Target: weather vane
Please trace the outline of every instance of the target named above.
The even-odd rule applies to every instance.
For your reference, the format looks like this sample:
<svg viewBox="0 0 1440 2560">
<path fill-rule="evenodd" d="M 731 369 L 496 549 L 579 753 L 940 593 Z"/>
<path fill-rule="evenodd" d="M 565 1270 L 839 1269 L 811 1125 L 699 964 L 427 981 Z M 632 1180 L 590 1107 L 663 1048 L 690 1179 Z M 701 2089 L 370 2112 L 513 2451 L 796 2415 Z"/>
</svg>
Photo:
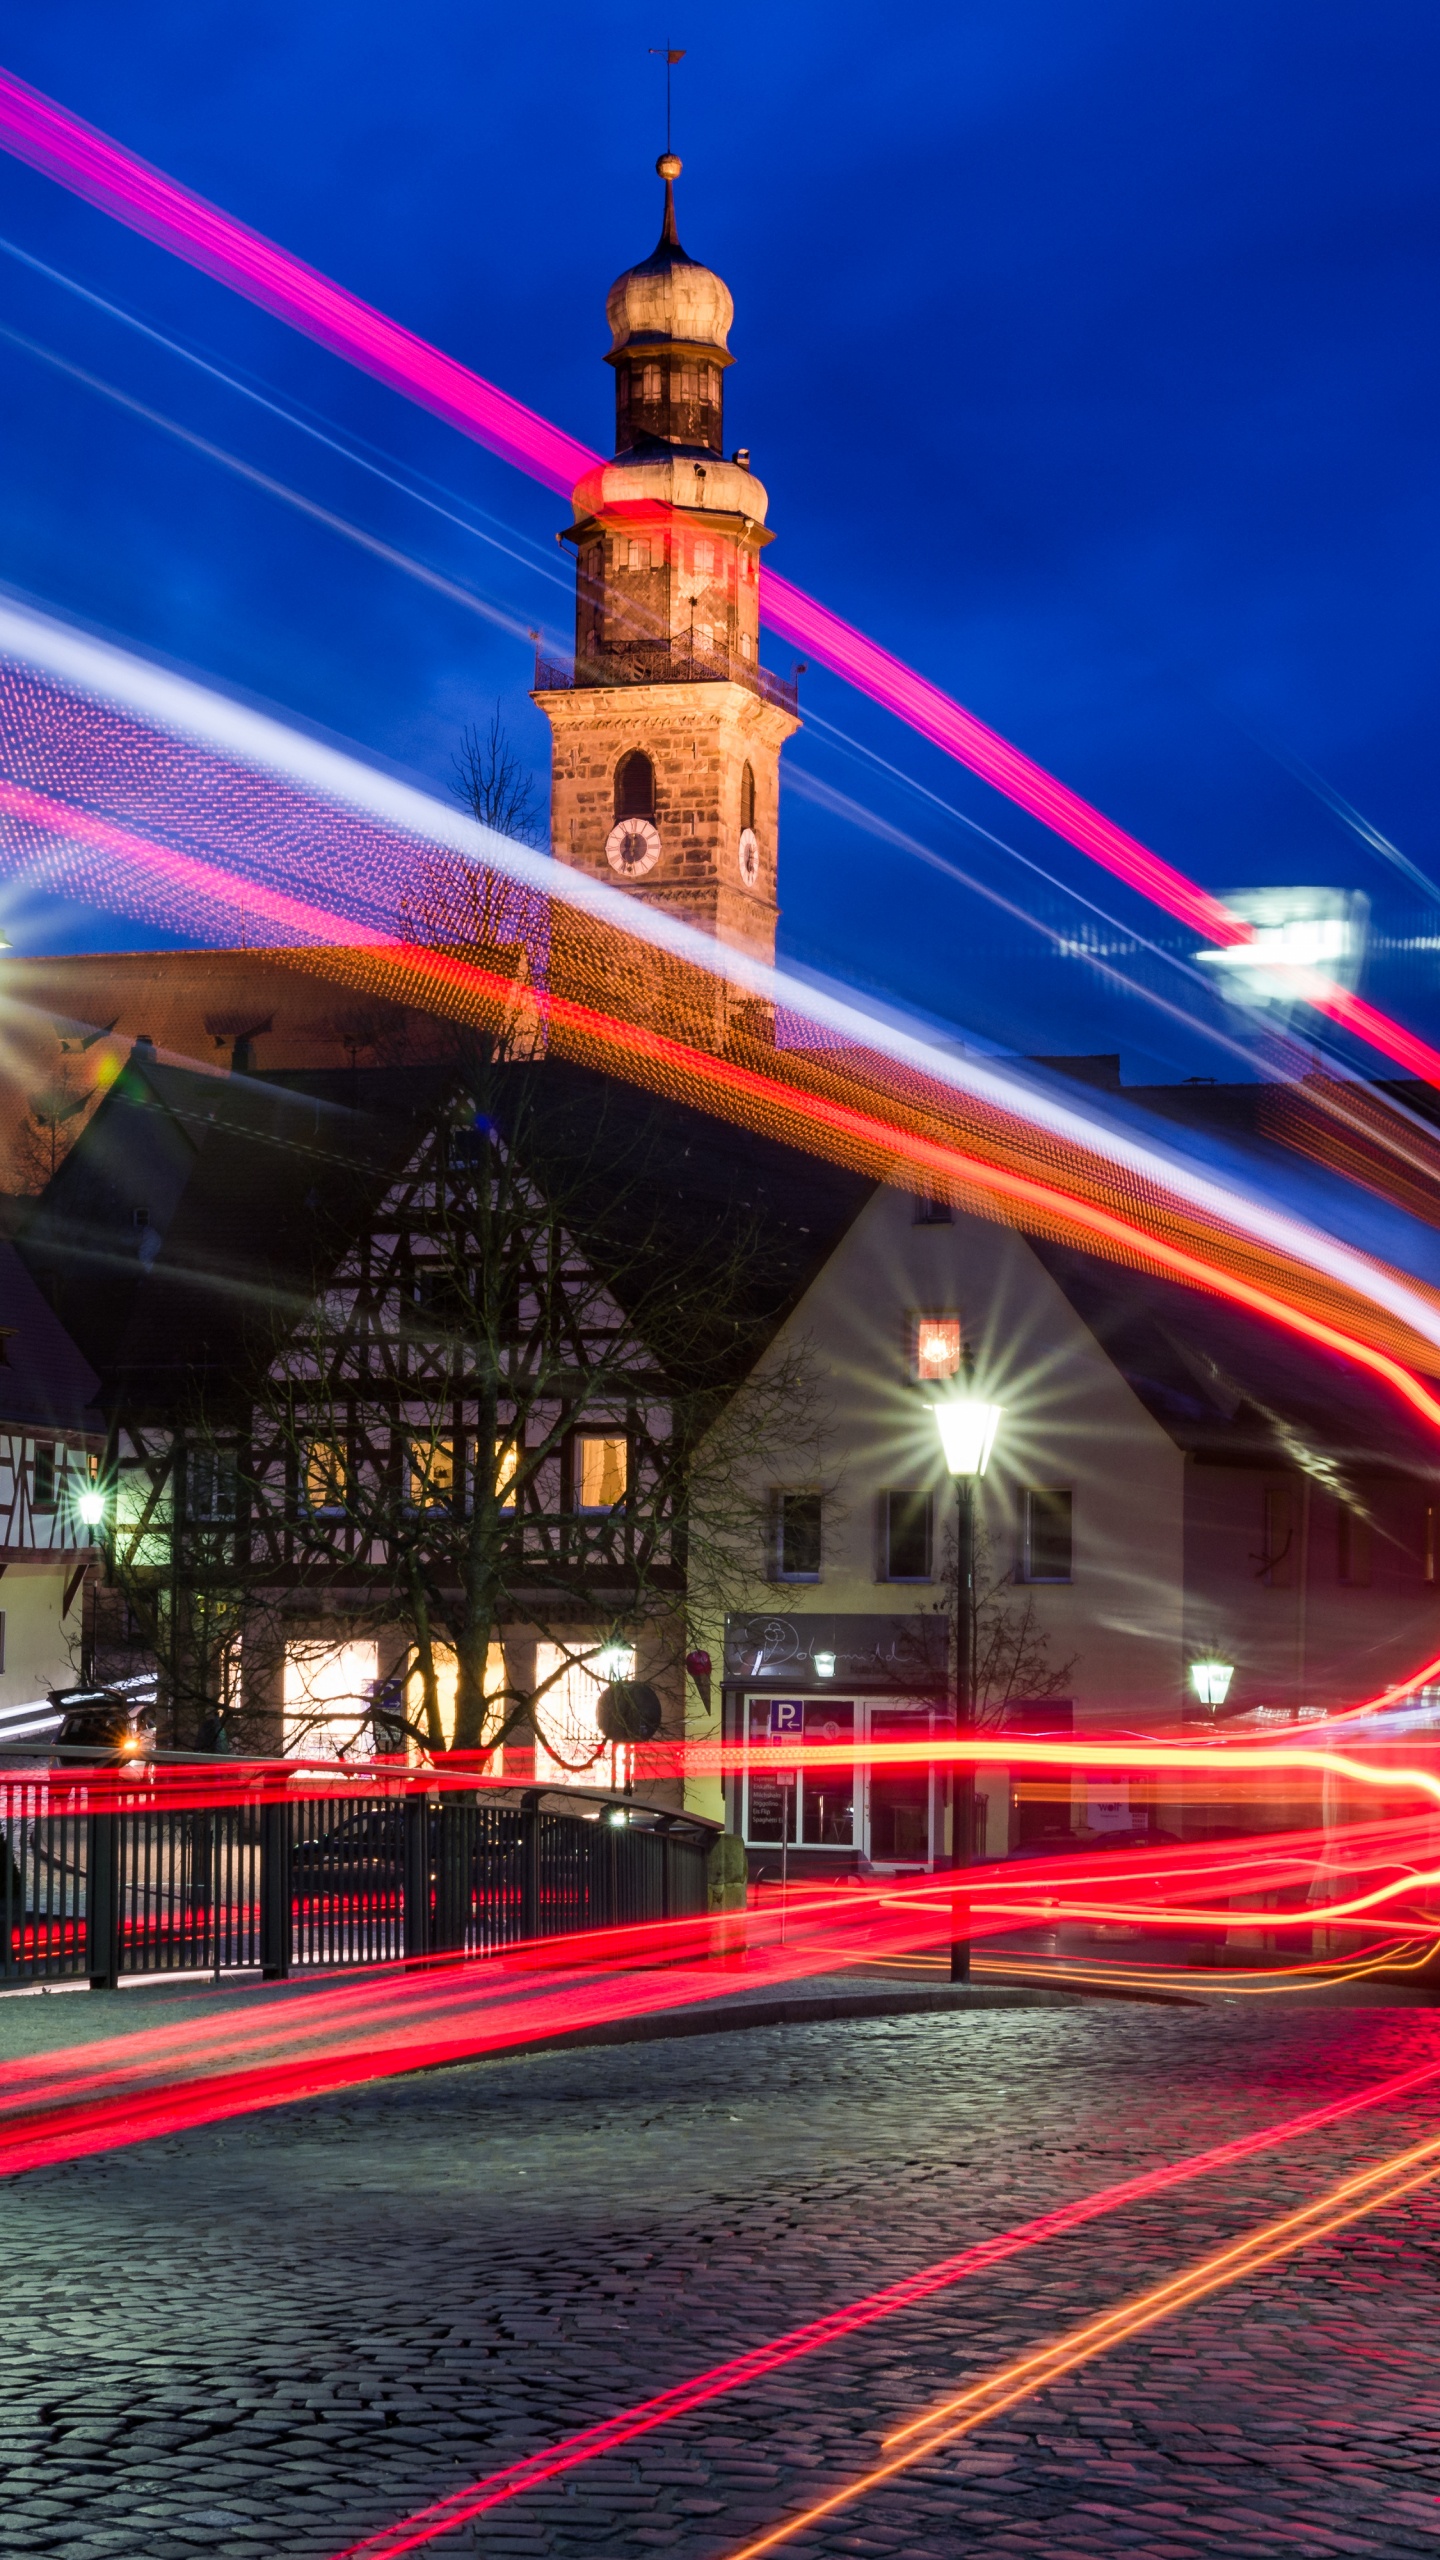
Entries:
<svg viewBox="0 0 1440 2560">
<path fill-rule="evenodd" d="M 671 156 L 671 88 L 673 67 L 685 58 L 685 50 L 652 47 L 647 49 L 652 56 L 663 55 L 666 68 L 666 134 L 665 151 L 667 157 Z"/>
</svg>

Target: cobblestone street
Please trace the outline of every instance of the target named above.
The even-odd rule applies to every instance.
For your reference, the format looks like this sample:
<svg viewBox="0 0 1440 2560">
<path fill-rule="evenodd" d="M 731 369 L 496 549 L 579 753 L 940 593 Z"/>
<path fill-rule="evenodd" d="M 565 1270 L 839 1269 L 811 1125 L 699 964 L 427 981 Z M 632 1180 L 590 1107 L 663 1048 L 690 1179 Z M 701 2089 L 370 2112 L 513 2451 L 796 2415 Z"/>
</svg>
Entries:
<svg viewBox="0 0 1440 2560">
<path fill-rule="evenodd" d="M 470 2065 L 38 2172 L 4 2188 L 6 2493 L 0 2547 L 18 2556 L 315 2560 L 469 2480 L 806 2319 L 1077 2195 L 1398 2072 L 1440 2050 L 1440 2024 L 1429 2010 L 1230 2002 L 1200 2009 L 1101 2002 L 958 2015 L 835 2021 Z M 1165 2555 L 1216 2551 L 1412 2554 L 1440 2547 L 1440 2387 L 1433 2358 L 1440 2203 L 1429 2189 L 1116 2350 L 800 2539 L 797 2553 Z M 932 2399 L 1434 2128 L 1434 2095 L 1427 2092 L 1044 2244 L 457 2530 L 433 2546 L 440 2554 L 720 2554 L 873 2460 L 881 2434 Z M 65 2002 L 69 2033 L 95 2033 L 88 2002 Z"/>
</svg>

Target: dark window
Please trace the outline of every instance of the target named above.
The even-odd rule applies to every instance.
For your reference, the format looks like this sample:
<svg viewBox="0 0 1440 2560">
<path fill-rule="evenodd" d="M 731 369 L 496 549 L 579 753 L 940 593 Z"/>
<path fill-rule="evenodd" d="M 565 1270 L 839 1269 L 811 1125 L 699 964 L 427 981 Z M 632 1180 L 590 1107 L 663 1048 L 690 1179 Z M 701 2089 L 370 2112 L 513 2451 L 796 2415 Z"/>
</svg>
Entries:
<svg viewBox="0 0 1440 2560">
<path fill-rule="evenodd" d="M 753 829 L 755 824 L 755 781 L 752 767 L 748 761 L 742 766 L 740 801 L 742 829 Z"/>
<path fill-rule="evenodd" d="M 892 1490 L 881 1495 L 884 1578 L 893 1581 L 928 1581 L 932 1574 L 933 1503 L 929 1492 L 912 1490 Z"/>
<path fill-rule="evenodd" d="M 1069 1582 L 1072 1578 L 1072 1491 L 1059 1489 L 1028 1489 L 1024 1495 L 1024 1578 L 1030 1582 Z"/>
<path fill-rule="evenodd" d="M 820 1578 L 822 1515 L 822 1496 L 817 1492 L 777 1492 L 773 1497 L 773 1569 L 776 1580 L 814 1581 Z"/>
<path fill-rule="evenodd" d="M 237 1464 L 234 1455 L 225 1451 L 191 1449 L 186 1456 L 186 1488 L 188 1517 L 195 1522 L 216 1522 L 233 1520 L 238 1508 Z"/>
<path fill-rule="evenodd" d="M 922 1194 L 915 1197 L 911 1222 L 916 1226 L 953 1225 L 953 1209 L 949 1203 L 937 1197 Z"/>
<path fill-rule="evenodd" d="M 1295 1536 L 1291 1488 L 1283 1486 L 1265 1489 L 1264 1497 L 1263 1526 L 1263 1546 L 1256 1577 L 1272 1587 L 1290 1587 L 1293 1577 Z"/>
<path fill-rule="evenodd" d="M 615 779 L 615 815 L 617 819 L 636 818 L 653 819 L 655 803 L 654 769 L 648 756 L 637 750 L 625 756 L 617 767 Z"/>
<path fill-rule="evenodd" d="M 1342 1504 L 1337 1513 L 1337 1572 L 1340 1583 L 1354 1587 L 1367 1587 L 1371 1580 L 1371 1523 L 1363 1513 Z"/>
<path fill-rule="evenodd" d="M 56 1482 L 56 1458 L 53 1446 L 37 1446 L 34 1458 L 33 1487 L 33 1507 L 38 1512 L 55 1509 Z"/>
</svg>

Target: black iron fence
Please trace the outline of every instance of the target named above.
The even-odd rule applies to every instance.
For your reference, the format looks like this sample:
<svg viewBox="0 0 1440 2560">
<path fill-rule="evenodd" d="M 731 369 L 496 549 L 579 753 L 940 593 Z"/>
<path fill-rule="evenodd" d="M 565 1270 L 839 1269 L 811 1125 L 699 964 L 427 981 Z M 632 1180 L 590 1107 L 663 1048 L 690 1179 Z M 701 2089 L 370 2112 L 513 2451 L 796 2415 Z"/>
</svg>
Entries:
<svg viewBox="0 0 1440 2560">
<path fill-rule="evenodd" d="M 525 1939 L 699 1914 L 707 1905 L 708 1827 L 661 1816 L 652 1825 L 585 1818 L 531 1801 L 354 1794 L 205 1810 L 88 1810 L 82 1782 L 62 1791 L 40 1780 L 0 1778 L 0 1987 L 69 1979 L 111 1988 L 123 1977 L 255 1971 L 275 1980 L 295 1972 L 494 1951 Z"/>
</svg>

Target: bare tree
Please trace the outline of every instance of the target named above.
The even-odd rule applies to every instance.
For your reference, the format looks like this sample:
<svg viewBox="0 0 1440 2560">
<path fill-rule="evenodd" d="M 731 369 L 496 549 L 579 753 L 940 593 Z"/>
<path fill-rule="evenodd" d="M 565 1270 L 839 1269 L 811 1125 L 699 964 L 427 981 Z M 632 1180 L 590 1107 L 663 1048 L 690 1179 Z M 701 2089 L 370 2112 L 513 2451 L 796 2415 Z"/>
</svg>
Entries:
<svg viewBox="0 0 1440 2560">
<path fill-rule="evenodd" d="M 504 726 L 498 699 L 486 727 L 468 724 L 453 763 L 455 793 L 482 824 L 518 842 L 542 850 L 548 846 L 548 829 L 536 779 L 522 762 Z"/>
<path fill-rule="evenodd" d="M 993 1543 L 986 1523 L 977 1515 L 973 1532 L 973 1568 L 968 1598 L 974 1679 L 973 1718 L 979 1726 L 1002 1726 L 1011 1703 L 1037 1703 L 1066 1694 L 1079 1659 L 1074 1654 L 1058 1664 L 1050 1659 L 1051 1636 L 1040 1621 L 1031 1589 L 1016 1585 L 1011 1571 L 995 1564 Z M 966 1597 L 961 1588 L 958 1536 L 952 1519 L 943 1538 L 939 1580 L 958 1643 L 965 1640 Z"/>
<path fill-rule="evenodd" d="M 14 1143 L 13 1158 L 20 1188 L 33 1194 L 43 1190 L 60 1167 L 79 1133 L 81 1118 L 96 1096 L 96 1089 L 77 1088 L 66 1068 L 58 1065 L 44 1083 L 26 1097 L 26 1113 Z"/>
<path fill-rule="evenodd" d="M 158 1655 L 177 1738 L 244 1729 L 239 1662 L 316 1640 L 374 1636 L 392 1677 L 384 1717 L 426 1748 L 492 1749 L 528 1730 L 561 1762 L 567 1749 L 552 1714 L 571 1672 L 611 1652 L 632 1660 L 639 1681 L 678 1683 L 683 1655 L 723 1615 L 763 1599 L 765 1482 L 821 1436 L 806 1353 L 768 1351 L 760 1242 L 721 1210 L 677 1221 L 665 1115 L 603 1080 L 478 1042 L 446 1112 L 418 1135 L 413 1157 L 358 1232 L 346 1236 L 314 1301 L 281 1319 L 247 1396 L 195 1409 L 124 1498 L 115 1502 L 111 1580 Z M 456 1677 L 453 1728 L 441 1716 L 442 1668 Z M 395 1681 L 419 1693 L 413 1716 L 397 1700 Z"/>
</svg>

